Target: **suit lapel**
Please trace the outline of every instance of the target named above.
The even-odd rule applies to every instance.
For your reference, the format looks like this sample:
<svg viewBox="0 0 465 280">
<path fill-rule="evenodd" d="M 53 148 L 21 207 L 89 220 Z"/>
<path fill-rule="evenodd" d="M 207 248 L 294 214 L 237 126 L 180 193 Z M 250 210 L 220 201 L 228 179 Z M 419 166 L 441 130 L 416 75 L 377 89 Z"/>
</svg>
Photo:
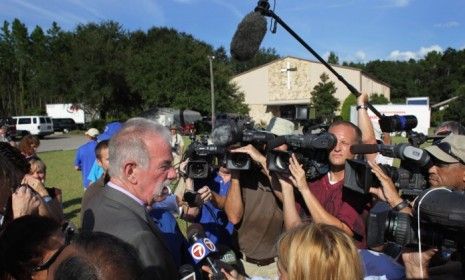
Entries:
<svg viewBox="0 0 465 280">
<path fill-rule="evenodd" d="M 169 251 L 164 235 L 160 231 L 159 229 L 150 216 L 148 212 L 145 207 L 136 202 L 135 200 L 123 193 L 108 186 L 104 187 L 104 196 L 118 204 L 120 208 L 126 208 L 132 212 L 146 223 L 156 237 L 161 240 L 165 249 Z"/>
</svg>

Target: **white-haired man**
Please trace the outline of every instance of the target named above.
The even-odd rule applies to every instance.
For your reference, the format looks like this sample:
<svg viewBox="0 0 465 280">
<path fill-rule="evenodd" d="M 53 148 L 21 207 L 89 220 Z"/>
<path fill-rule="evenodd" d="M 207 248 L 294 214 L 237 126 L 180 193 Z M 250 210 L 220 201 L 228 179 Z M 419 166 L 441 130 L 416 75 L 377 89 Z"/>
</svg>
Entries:
<svg viewBox="0 0 465 280">
<path fill-rule="evenodd" d="M 172 165 L 172 159 L 169 131 L 162 126 L 144 118 L 135 118 L 127 121 L 119 133 L 110 140 L 109 147 L 109 165 L 110 182 L 94 197 L 88 203 L 82 218 L 82 231 L 102 231 L 116 236 L 134 246 L 138 251 L 144 266 L 149 269 L 154 270 L 154 279 L 177 279 L 177 270 L 172 257 L 161 233 L 147 214 L 147 207 L 151 205 L 155 197 L 161 194 L 163 188 L 168 182 L 176 177 L 176 173 Z"/>
</svg>

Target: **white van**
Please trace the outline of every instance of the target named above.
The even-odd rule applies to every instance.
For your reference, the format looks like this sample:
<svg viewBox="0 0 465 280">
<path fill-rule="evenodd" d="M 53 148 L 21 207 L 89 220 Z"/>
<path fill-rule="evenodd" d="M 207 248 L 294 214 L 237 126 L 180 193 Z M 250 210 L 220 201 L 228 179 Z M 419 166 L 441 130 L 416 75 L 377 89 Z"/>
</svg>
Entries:
<svg viewBox="0 0 465 280">
<path fill-rule="evenodd" d="M 35 135 L 41 137 L 55 133 L 54 132 L 53 123 L 50 117 L 46 116 L 15 116 L 12 118 L 16 120 L 16 128 L 18 136 L 23 136 L 28 134 Z"/>
</svg>

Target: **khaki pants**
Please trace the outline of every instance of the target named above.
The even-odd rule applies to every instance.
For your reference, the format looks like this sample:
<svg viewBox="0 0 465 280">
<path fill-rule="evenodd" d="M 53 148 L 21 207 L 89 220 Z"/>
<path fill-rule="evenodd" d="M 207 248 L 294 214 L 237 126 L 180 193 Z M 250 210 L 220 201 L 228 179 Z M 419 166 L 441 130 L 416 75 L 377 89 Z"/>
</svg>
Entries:
<svg viewBox="0 0 465 280">
<path fill-rule="evenodd" d="M 275 262 L 265 266 L 258 266 L 258 265 L 247 262 L 245 260 L 241 260 L 243 264 L 244 269 L 246 273 L 249 277 L 253 277 L 255 276 L 262 277 L 266 279 L 274 279 L 272 280 L 278 279 L 278 274 L 277 263 Z"/>
</svg>

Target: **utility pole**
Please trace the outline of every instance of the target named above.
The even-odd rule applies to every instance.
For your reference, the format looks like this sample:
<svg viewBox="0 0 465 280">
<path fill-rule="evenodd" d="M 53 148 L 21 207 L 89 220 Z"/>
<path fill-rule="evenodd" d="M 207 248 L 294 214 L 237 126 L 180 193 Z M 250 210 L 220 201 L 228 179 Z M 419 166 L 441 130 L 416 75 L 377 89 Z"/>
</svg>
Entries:
<svg viewBox="0 0 465 280">
<path fill-rule="evenodd" d="M 211 91 L 211 118 L 212 132 L 215 126 L 215 122 L 216 118 L 215 113 L 215 107 L 214 88 L 214 83 L 213 66 L 212 62 L 215 58 L 215 56 L 208 56 L 210 69 L 210 73 Z"/>
</svg>

